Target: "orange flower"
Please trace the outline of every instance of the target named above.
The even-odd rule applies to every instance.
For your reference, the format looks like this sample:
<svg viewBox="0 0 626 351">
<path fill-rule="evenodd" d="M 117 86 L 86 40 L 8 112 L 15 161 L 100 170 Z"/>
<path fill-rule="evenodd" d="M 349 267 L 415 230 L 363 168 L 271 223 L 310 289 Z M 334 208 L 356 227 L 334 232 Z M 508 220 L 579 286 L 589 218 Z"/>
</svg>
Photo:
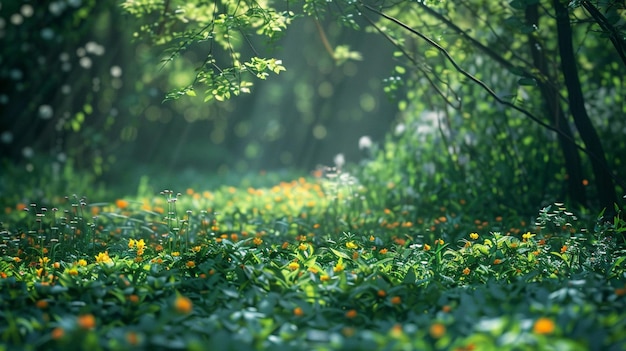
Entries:
<svg viewBox="0 0 626 351">
<path fill-rule="evenodd" d="M 300 317 L 304 315 L 304 312 L 301 307 L 297 307 L 293 309 L 293 313 L 295 316 Z"/>
<path fill-rule="evenodd" d="M 383 298 L 387 295 L 386 291 L 382 289 L 381 289 L 377 291 L 377 296 Z"/>
<path fill-rule="evenodd" d="M 380 250 L 379 253 L 384 255 L 385 254 L 389 251 L 388 250 L 387 248 L 384 248 Z"/>
<path fill-rule="evenodd" d="M 493 263 L 494 265 L 498 265 L 502 263 L 502 260 L 500 259 L 495 259 Z"/>
<path fill-rule="evenodd" d="M 353 309 L 346 311 L 345 316 L 350 319 L 351 319 L 355 318 L 358 314 L 356 310 Z"/>
<path fill-rule="evenodd" d="M 61 339 L 65 334 L 65 333 L 64 329 L 60 327 L 56 327 L 56 328 L 52 330 L 51 335 L 52 339 L 55 340 Z"/>
<path fill-rule="evenodd" d="M 194 268 L 196 265 L 194 261 L 189 261 L 186 263 L 186 267 L 189 268 Z"/>
<path fill-rule="evenodd" d="M 555 328 L 555 324 L 551 319 L 544 317 L 540 317 L 535 323 L 533 327 L 533 332 L 537 334 L 550 334 L 554 332 Z"/>
<path fill-rule="evenodd" d="M 130 331 L 126 333 L 126 338 L 127 342 L 131 345 L 138 345 L 139 343 L 139 338 L 137 334 L 137 333 Z"/>
<path fill-rule="evenodd" d="M 429 251 L 431 248 L 431 246 L 427 244 L 424 244 L 424 251 Z"/>
<path fill-rule="evenodd" d="M 38 300 L 36 303 L 37 308 L 42 309 L 46 309 L 48 306 L 48 301 L 41 299 L 43 300 Z"/>
<path fill-rule="evenodd" d="M 567 251 L 568 247 L 565 245 L 564 244 L 560 250 L 561 253 L 565 253 Z"/>
<path fill-rule="evenodd" d="M 440 323 L 435 323 L 430 326 L 429 331 L 430 334 L 433 338 L 438 339 L 444 336 L 446 332 L 446 326 Z"/>
<path fill-rule="evenodd" d="M 471 270 L 467 267 L 461 272 L 465 275 L 469 275 L 471 272 Z"/>
<path fill-rule="evenodd" d="M 401 303 L 401 298 L 399 296 L 395 296 L 391 298 L 390 302 L 395 305 L 397 305 Z"/>
<path fill-rule="evenodd" d="M 192 301 L 188 298 L 183 296 L 179 296 L 175 299 L 174 306 L 176 311 L 183 314 L 188 314 L 192 312 L 193 306 Z"/>
<path fill-rule="evenodd" d="M 253 240 L 253 244 L 257 246 L 262 244 L 263 242 L 264 241 L 260 238 L 259 237 L 255 237 Z"/>
<path fill-rule="evenodd" d="M 128 201 L 121 199 L 117 199 L 115 203 L 118 208 L 122 210 L 126 209 L 128 207 L 129 203 Z"/>
<path fill-rule="evenodd" d="M 96 324 L 96 320 L 94 316 L 91 314 L 84 314 L 86 315 L 82 315 L 78 316 L 77 321 L 78 326 L 82 329 L 89 330 L 95 328 Z"/>
</svg>

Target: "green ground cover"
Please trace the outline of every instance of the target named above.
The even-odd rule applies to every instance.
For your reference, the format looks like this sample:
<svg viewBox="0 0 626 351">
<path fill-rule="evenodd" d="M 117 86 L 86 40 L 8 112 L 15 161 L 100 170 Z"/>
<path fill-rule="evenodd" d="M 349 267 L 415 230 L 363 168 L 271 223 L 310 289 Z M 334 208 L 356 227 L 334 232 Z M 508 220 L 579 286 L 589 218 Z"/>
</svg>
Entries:
<svg viewBox="0 0 626 351">
<path fill-rule="evenodd" d="M 379 189 L 364 186 L 344 173 L 279 182 L 272 186 L 221 186 L 211 190 L 183 189 L 181 193 L 166 190 L 99 202 L 97 198 L 40 196 L 41 202 L 30 202 L 30 198 L 3 203 L 0 232 L 0 350 L 32 349 L 67 350 L 207 349 L 336 350 L 623 350 L 626 346 L 626 267 L 621 234 L 626 225 L 617 218 L 614 223 L 594 224 L 594 218 L 579 218 L 558 203 L 539 210 L 535 219 L 528 220 L 513 216 L 472 219 L 467 199 L 460 199 L 453 205 L 418 210 L 404 203 L 384 207 L 377 197 L 389 191 L 390 183 Z"/>
</svg>

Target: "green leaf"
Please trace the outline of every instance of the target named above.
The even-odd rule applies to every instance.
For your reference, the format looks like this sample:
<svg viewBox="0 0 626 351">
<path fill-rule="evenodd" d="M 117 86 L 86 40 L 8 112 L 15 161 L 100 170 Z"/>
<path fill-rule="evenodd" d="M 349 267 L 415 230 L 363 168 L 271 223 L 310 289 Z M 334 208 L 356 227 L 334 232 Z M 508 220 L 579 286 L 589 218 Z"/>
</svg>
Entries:
<svg viewBox="0 0 626 351">
<path fill-rule="evenodd" d="M 535 79 L 531 78 L 522 78 L 518 80 L 518 84 L 524 86 L 535 86 L 537 85 Z"/>
</svg>

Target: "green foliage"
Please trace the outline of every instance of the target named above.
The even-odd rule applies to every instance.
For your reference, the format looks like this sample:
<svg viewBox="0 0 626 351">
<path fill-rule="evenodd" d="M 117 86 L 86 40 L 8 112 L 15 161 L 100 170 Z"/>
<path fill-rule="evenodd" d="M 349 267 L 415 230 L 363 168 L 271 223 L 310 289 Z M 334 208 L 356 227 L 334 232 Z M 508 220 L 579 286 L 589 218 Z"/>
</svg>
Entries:
<svg viewBox="0 0 626 351">
<path fill-rule="evenodd" d="M 462 238 L 444 231 L 429 234 L 431 220 L 411 222 L 411 212 L 381 207 L 372 200 L 390 190 L 385 184 L 366 188 L 355 177 L 339 171 L 324 178 L 294 180 L 267 187 L 234 188 L 227 185 L 213 191 L 186 190 L 184 195 L 166 189 L 158 195 L 116 200 L 112 203 L 91 203 L 77 196 L 54 200 L 54 209 L 44 209 L 39 204 L 21 205 L 29 211 L 6 209 L 0 229 L 0 339 L 6 348 L 93 349 L 179 348 L 348 350 L 415 349 L 426 350 L 459 349 L 503 350 L 549 349 L 555 345 L 571 350 L 618 350 L 624 347 L 624 298 L 626 294 L 623 244 L 613 235 L 626 229 L 622 220 L 587 229 L 583 222 L 559 203 L 541 210 L 532 231 L 521 227 L 499 233 L 461 223 Z M 436 218 L 442 226 L 449 219 Z M 441 217 L 435 210 L 428 217 Z"/>
</svg>

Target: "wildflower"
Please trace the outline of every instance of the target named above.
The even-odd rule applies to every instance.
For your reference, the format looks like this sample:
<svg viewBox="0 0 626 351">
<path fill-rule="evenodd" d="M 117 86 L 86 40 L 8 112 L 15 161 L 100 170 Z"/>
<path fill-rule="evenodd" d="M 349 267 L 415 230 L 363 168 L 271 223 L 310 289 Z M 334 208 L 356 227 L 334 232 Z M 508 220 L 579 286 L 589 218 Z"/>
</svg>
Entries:
<svg viewBox="0 0 626 351">
<path fill-rule="evenodd" d="M 372 235 L 370 235 L 369 240 L 371 241 L 375 241 L 375 237 Z"/>
<path fill-rule="evenodd" d="M 182 314 L 190 314 L 193 308 L 193 305 L 190 299 L 186 297 L 182 296 L 178 296 L 175 300 L 174 305 L 176 311 Z"/>
<path fill-rule="evenodd" d="M 445 313 L 447 313 L 451 312 L 452 308 L 450 305 L 446 305 L 442 306 L 442 311 Z"/>
<path fill-rule="evenodd" d="M 112 263 L 112 259 L 109 257 L 108 252 L 104 251 L 106 252 L 100 252 L 96 257 L 95 255 L 96 260 L 96 263 L 101 263 L 110 264 Z"/>
<path fill-rule="evenodd" d="M 299 263 L 295 262 L 290 262 L 288 266 L 289 269 L 293 271 L 298 270 L 300 266 Z"/>
<path fill-rule="evenodd" d="M 534 236 L 536 235 L 534 234 L 529 233 L 531 232 L 526 232 L 526 233 L 522 235 L 522 238 L 524 242 L 528 241 L 530 239 Z"/>
<path fill-rule="evenodd" d="M 139 298 L 138 295 L 134 294 L 132 294 L 127 297 L 128 301 L 130 301 L 132 303 L 137 303 L 139 302 Z"/>
<path fill-rule="evenodd" d="M 67 270 L 68 274 L 74 276 L 78 275 L 79 272 L 78 272 L 77 268 L 73 267 Z"/>
<path fill-rule="evenodd" d="M 435 323 L 430 326 L 429 331 L 430 334 L 433 338 L 438 339 L 444 336 L 446 332 L 446 326 L 441 323 Z"/>
<path fill-rule="evenodd" d="M 322 275 L 321 277 L 320 275 L 320 281 L 325 282 L 330 280 L 330 276 L 326 275 Z"/>
<path fill-rule="evenodd" d="M 479 238 L 479 234 L 474 232 L 475 233 L 470 233 L 470 235 L 469 235 L 471 239 L 475 240 Z"/>
<path fill-rule="evenodd" d="M 17 263 L 19 263 L 23 260 L 21 258 L 16 256 L 17 257 L 13 257 L 13 261 Z"/>
<path fill-rule="evenodd" d="M 176 257 L 180 256 L 180 252 L 176 251 L 175 251 L 170 254 L 174 257 Z"/>
<path fill-rule="evenodd" d="M 95 317 L 91 314 L 86 314 L 78 316 L 77 321 L 78 326 L 82 329 L 89 330 L 95 328 L 96 324 L 96 320 Z"/>
<path fill-rule="evenodd" d="M 129 249 L 133 249 L 135 247 L 136 243 L 136 241 L 135 240 L 131 238 L 132 239 L 129 239 L 128 247 Z"/>
<path fill-rule="evenodd" d="M 463 269 L 462 273 L 465 275 L 469 275 L 471 271 L 468 267 L 467 267 Z"/>
<path fill-rule="evenodd" d="M 623 286 L 625 287 L 620 288 L 616 288 L 615 291 L 614 291 L 617 296 L 622 296 L 626 295 L 626 285 Z"/>
<path fill-rule="evenodd" d="M 545 317 L 538 318 L 533 327 L 533 332 L 537 334 L 549 334 L 553 333 L 555 329 L 555 325 L 553 321 L 550 319 L 546 317 Z"/>
<path fill-rule="evenodd" d="M 283 243 L 281 247 L 283 249 L 287 249 L 289 245 L 290 244 L 286 241 L 284 242 Z"/>
<path fill-rule="evenodd" d="M 350 319 L 351 319 L 355 318 L 358 314 L 356 310 L 352 309 L 349 309 L 345 314 L 345 316 Z"/>
<path fill-rule="evenodd" d="M 309 267 L 307 270 L 312 273 L 315 274 L 319 273 L 318 272 L 318 269 L 314 267 Z"/>
<path fill-rule="evenodd" d="M 403 329 L 401 324 L 397 323 L 391 328 L 390 333 L 392 337 L 397 338 L 401 337 L 403 333 Z"/>
<path fill-rule="evenodd" d="M 493 263 L 494 265 L 498 265 L 502 263 L 502 260 L 500 259 L 495 259 Z"/>
<path fill-rule="evenodd" d="M 431 246 L 427 244 L 424 244 L 424 251 L 429 251 L 431 248 Z"/>
<path fill-rule="evenodd" d="M 333 272 L 337 273 L 342 272 L 345 268 L 345 266 L 340 262 L 338 262 L 333 268 Z"/>
<path fill-rule="evenodd" d="M 262 244 L 263 242 L 264 241 L 260 238 L 259 237 L 255 237 L 253 240 L 253 244 L 257 246 Z"/>
<path fill-rule="evenodd" d="M 387 295 L 385 290 L 381 289 L 377 291 L 377 296 L 383 298 Z"/>
<path fill-rule="evenodd" d="M 384 248 L 380 250 L 379 253 L 384 255 L 385 254 L 389 251 L 388 250 L 387 248 Z"/>
<path fill-rule="evenodd" d="M 121 210 L 123 210 L 127 208 L 129 204 L 129 202 L 125 200 L 121 199 L 117 199 L 115 203 L 117 208 L 118 207 Z"/>
<path fill-rule="evenodd" d="M 352 255 L 352 259 L 355 260 L 357 260 L 359 256 L 359 252 L 355 251 L 354 251 Z"/>
<path fill-rule="evenodd" d="M 355 329 L 351 327 L 343 327 L 341 331 L 344 336 L 346 337 L 350 337 L 354 335 L 355 331 Z"/>
<path fill-rule="evenodd" d="M 46 264 L 50 262 L 50 259 L 47 257 L 41 257 L 43 258 L 39 258 L 39 264 L 42 266 L 48 265 Z"/>
<path fill-rule="evenodd" d="M 307 250 L 308 247 L 306 243 L 303 243 L 299 244 L 298 248 L 300 251 L 304 251 Z"/>
<path fill-rule="evenodd" d="M 401 298 L 399 296 L 395 296 L 391 298 L 390 302 L 395 305 L 397 305 L 401 303 Z"/>
<path fill-rule="evenodd" d="M 304 315 L 304 312 L 302 308 L 301 307 L 297 307 L 293 309 L 293 314 L 298 317 L 300 317 Z"/>
<path fill-rule="evenodd" d="M 9 276 L 4 272 L 0 272 L 0 278 L 5 279 Z"/>
<path fill-rule="evenodd" d="M 126 338 L 127 342 L 131 345 L 138 345 L 139 343 L 139 338 L 137 334 L 137 333 L 130 331 L 126 333 Z"/>
<path fill-rule="evenodd" d="M 194 261 L 189 261 L 186 263 L 186 267 L 189 268 L 194 268 L 196 265 Z"/>
<path fill-rule="evenodd" d="M 53 329 L 51 333 L 51 337 L 53 340 L 57 340 L 62 338 L 65 334 L 65 333 L 64 329 L 60 327 L 57 327 Z"/>
<path fill-rule="evenodd" d="M 563 245 L 561 249 L 560 250 L 560 251 L 562 254 L 566 252 L 568 248 L 566 245 Z"/>
<path fill-rule="evenodd" d="M 40 309 L 46 309 L 48 306 L 48 301 L 43 299 L 36 301 L 36 307 Z"/>
<path fill-rule="evenodd" d="M 358 247 L 359 246 L 352 241 L 350 241 L 346 243 L 346 247 L 349 249 L 357 249 Z"/>
</svg>

